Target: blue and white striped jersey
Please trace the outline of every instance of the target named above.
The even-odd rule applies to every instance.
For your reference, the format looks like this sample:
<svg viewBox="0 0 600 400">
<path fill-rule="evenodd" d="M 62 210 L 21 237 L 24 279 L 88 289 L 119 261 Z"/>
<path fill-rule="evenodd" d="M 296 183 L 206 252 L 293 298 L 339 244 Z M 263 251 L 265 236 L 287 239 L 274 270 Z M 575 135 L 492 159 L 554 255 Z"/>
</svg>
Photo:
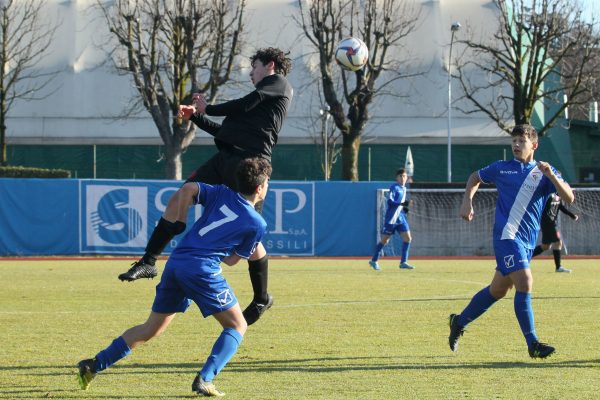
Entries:
<svg viewBox="0 0 600 400">
<path fill-rule="evenodd" d="M 249 258 L 254 251 L 257 244 L 265 233 L 266 223 L 260 214 L 256 212 L 254 208 L 243 196 L 224 185 L 218 185 L 214 186 L 202 183 L 198 183 L 200 191 L 197 201 L 205 207 L 202 214 L 171 254 L 171 259 L 189 258 L 211 260 L 218 264 L 222 258 L 235 253 L 243 258 Z"/>
<path fill-rule="evenodd" d="M 387 224 L 396 224 L 405 218 L 405 214 L 402 212 L 404 208 L 401 203 L 405 202 L 407 195 L 407 188 L 395 182 L 389 189 L 389 194 L 387 202 L 387 208 L 384 223 Z"/>
<path fill-rule="evenodd" d="M 536 160 L 526 164 L 514 159 L 510 161 L 497 161 L 479 170 L 478 173 L 481 180 L 486 183 L 495 183 L 498 192 L 493 233 L 493 240 L 514 240 L 520 242 L 527 248 L 535 248 L 540 227 L 540 220 L 547 200 L 556 190 L 554 184 L 538 169 Z M 552 167 L 555 174 L 562 180 L 559 173 Z"/>
</svg>

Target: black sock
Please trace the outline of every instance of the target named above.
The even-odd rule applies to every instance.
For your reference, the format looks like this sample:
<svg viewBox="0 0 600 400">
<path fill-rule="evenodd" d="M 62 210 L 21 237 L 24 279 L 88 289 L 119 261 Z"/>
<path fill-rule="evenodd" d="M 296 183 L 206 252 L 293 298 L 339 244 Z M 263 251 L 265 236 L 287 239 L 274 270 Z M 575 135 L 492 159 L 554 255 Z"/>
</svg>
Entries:
<svg viewBox="0 0 600 400">
<path fill-rule="evenodd" d="M 553 250 L 554 261 L 555 263 L 555 268 L 558 269 L 561 265 L 561 250 Z"/>
<path fill-rule="evenodd" d="M 536 246 L 533 252 L 532 257 L 534 257 L 540 254 L 544 251 L 540 245 Z"/>
<path fill-rule="evenodd" d="M 267 295 L 268 273 L 268 256 L 266 255 L 258 260 L 251 261 L 251 260 L 248 261 L 250 278 L 252 285 L 254 293 L 254 301 L 262 304 L 266 303 L 268 299 Z"/>
<path fill-rule="evenodd" d="M 173 237 L 178 234 L 183 232 L 186 228 L 186 224 L 180 221 L 170 222 L 161 217 L 157 225 L 152 233 L 145 250 L 146 252 L 143 258 L 144 262 L 151 265 L 155 264 L 156 260 Z"/>
</svg>

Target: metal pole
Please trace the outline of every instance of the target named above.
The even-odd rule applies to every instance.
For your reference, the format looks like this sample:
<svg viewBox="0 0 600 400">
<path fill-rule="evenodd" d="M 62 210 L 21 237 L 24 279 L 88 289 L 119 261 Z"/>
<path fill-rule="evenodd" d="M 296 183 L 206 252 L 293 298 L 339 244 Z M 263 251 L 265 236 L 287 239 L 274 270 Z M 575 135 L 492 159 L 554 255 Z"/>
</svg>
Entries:
<svg viewBox="0 0 600 400">
<path fill-rule="evenodd" d="M 448 110 L 447 133 L 447 182 L 452 182 L 452 160 L 451 145 L 452 141 L 451 130 L 451 104 L 452 100 L 451 87 L 451 59 L 454 36 L 455 32 L 459 30 L 461 25 L 457 22 L 454 22 L 451 26 L 451 37 L 448 60 Z"/>
<path fill-rule="evenodd" d="M 326 103 L 319 111 L 322 117 L 322 137 L 324 149 L 324 177 L 325 181 L 328 181 L 329 177 L 328 149 L 328 137 L 327 122 L 330 116 L 330 106 Z"/>
<path fill-rule="evenodd" d="M 368 181 L 371 181 L 371 147 L 369 147 L 368 150 Z"/>
<path fill-rule="evenodd" d="M 329 117 L 329 114 L 327 110 L 326 112 L 324 122 L 324 154 L 325 158 L 324 162 L 325 170 L 325 181 L 328 181 L 329 177 L 328 160 L 328 138 L 327 121 Z"/>
<path fill-rule="evenodd" d="M 96 173 L 97 164 L 96 151 L 96 144 L 94 144 L 93 147 L 93 177 L 95 180 L 97 176 Z"/>
</svg>

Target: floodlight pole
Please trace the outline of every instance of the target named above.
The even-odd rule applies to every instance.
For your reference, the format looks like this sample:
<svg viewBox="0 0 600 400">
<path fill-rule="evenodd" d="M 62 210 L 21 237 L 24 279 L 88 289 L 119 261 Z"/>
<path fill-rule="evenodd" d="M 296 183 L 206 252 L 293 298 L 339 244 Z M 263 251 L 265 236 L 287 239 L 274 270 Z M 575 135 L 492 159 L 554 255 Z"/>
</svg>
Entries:
<svg viewBox="0 0 600 400">
<path fill-rule="evenodd" d="M 326 182 L 329 178 L 328 161 L 328 137 L 327 122 L 330 116 L 330 106 L 327 104 L 320 109 L 320 113 L 323 119 L 323 134 L 322 139 L 323 137 L 324 155 L 324 176 Z"/>
<path fill-rule="evenodd" d="M 451 104 L 452 100 L 451 89 L 451 60 L 452 50 L 455 32 L 459 30 L 462 25 L 458 22 L 454 22 L 451 26 L 451 37 L 448 60 L 448 70 L 447 68 L 448 76 L 448 107 L 447 134 L 447 182 L 451 183 L 452 179 L 452 163 L 451 144 L 452 140 L 451 133 Z"/>
</svg>

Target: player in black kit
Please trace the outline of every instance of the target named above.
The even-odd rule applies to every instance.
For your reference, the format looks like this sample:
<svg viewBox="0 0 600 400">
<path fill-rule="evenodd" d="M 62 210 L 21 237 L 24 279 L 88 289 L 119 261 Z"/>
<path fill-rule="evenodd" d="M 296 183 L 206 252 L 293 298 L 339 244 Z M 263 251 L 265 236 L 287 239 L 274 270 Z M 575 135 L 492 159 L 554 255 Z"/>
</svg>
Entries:
<svg viewBox="0 0 600 400">
<path fill-rule="evenodd" d="M 561 252 L 563 245 L 559 227 L 558 214 L 561 211 L 577 222 L 578 216 L 567 209 L 563 204 L 558 194 L 554 194 L 548 199 L 542 215 L 541 222 L 542 244 L 535 247 L 532 257 L 534 257 L 551 248 L 552 248 L 556 272 L 571 273 L 570 269 L 562 267 L 561 262 Z"/>
<path fill-rule="evenodd" d="M 192 98 L 193 106 L 181 106 L 178 117 L 185 121 L 190 120 L 200 128 L 213 136 L 219 152 L 209 159 L 195 171 L 171 198 L 163 215 L 153 232 L 146 247 L 144 256 L 132 265 L 128 271 L 119 275 L 121 281 L 132 281 L 142 278 L 152 278 L 157 275 L 156 260 L 173 237 L 186 229 L 187 209 L 194 203 L 194 197 L 190 196 L 186 184 L 199 181 L 210 184 L 224 184 L 236 190 L 234 170 L 242 159 L 258 157 L 271 161 L 272 149 L 277 142 L 279 134 L 293 95 L 293 90 L 285 77 L 291 69 L 291 61 L 284 52 L 276 48 L 266 48 L 258 50 L 251 58 L 252 69 L 249 76 L 256 89 L 244 97 L 216 105 L 209 105 L 201 94 L 195 93 Z M 268 274 L 268 257 L 262 243 L 258 243 L 255 251 L 249 261 L 249 272 L 254 294 L 253 300 L 243 313 L 248 325 L 254 323 L 273 304 L 273 297 L 267 292 Z M 221 124 L 212 121 L 205 116 L 225 116 Z M 262 208 L 262 202 L 256 209 L 260 212 Z"/>
</svg>

